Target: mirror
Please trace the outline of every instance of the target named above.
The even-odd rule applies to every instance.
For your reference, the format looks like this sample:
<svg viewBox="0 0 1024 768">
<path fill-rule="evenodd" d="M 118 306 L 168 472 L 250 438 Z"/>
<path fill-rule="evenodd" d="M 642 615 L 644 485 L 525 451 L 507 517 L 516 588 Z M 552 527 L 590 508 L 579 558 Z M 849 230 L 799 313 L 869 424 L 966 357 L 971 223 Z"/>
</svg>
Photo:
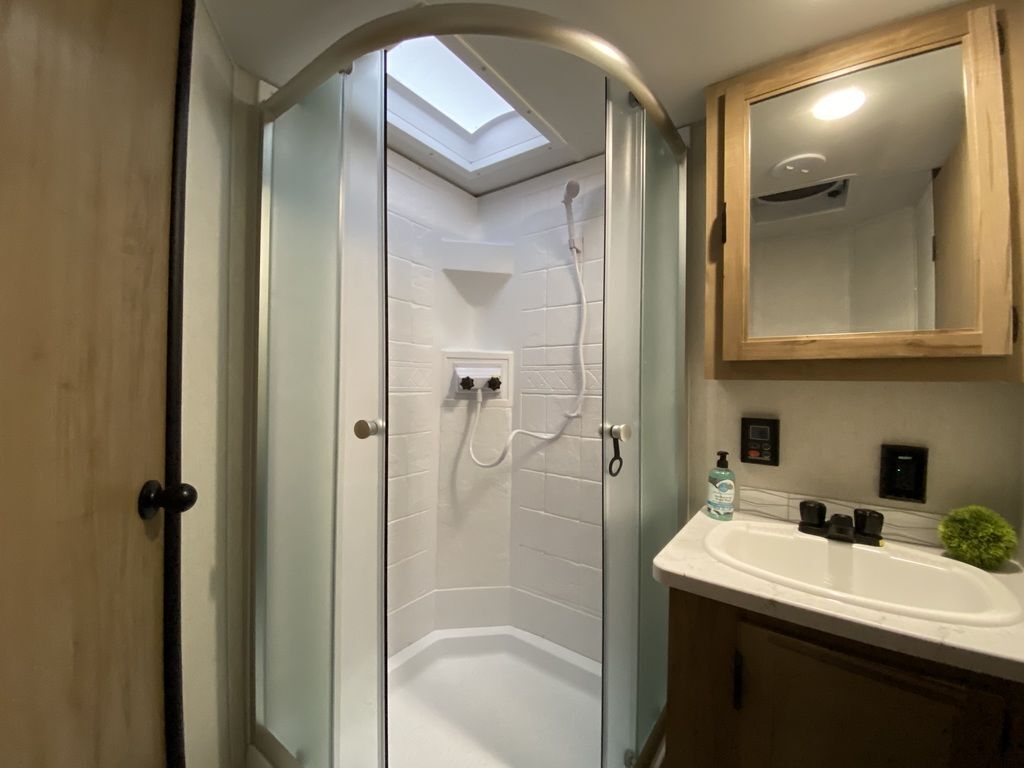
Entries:
<svg viewBox="0 0 1024 768">
<path fill-rule="evenodd" d="M 957 44 L 867 68 L 752 103 L 749 109 L 749 280 L 748 338 L 902 331 L 969 329 L 978 326 L 979 262 L 972 238 L 972 208 L 963 47 Z"/>
</svg>

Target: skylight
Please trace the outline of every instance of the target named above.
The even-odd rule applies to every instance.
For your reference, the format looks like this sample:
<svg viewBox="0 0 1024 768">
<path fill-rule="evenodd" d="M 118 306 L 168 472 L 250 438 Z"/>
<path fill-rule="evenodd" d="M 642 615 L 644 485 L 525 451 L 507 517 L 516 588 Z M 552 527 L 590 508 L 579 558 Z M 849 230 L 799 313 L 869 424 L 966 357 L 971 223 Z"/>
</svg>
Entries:
<svg viewBox="0 0 1024 768">
<path fill-rule="evenodd" d="M 388 52 L 387 67 L 390 76 L 470 134 L 474 134 L 482 127 L 499 117 L 514 112 L 513 108 L 466 64 L 434 36 L 404 41 Z"/>
</svg>

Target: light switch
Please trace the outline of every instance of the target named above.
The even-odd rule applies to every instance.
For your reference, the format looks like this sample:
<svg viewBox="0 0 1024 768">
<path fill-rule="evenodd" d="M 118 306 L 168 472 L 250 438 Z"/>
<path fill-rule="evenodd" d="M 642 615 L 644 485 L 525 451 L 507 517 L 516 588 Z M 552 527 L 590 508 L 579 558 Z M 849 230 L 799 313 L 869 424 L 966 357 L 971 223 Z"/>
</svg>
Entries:
<svg viewBox="0 0 1024 768">
<path fill-rule="evenodd" d="M 923 447 L 882 444 L 881 449 L 879 496 L 884 498 L 925 503 L 926 498 L 928 449 Z"/>
</svg>

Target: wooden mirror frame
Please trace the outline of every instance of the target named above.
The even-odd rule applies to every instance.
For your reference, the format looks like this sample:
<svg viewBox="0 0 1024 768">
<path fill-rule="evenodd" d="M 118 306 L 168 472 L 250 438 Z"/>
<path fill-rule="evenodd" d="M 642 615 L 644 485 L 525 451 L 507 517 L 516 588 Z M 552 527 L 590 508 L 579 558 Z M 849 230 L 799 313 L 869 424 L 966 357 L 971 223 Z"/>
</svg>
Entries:
<svg viewBox="0 0 1024 768">
<path fill-rule="evenodd" d="M 719 214 L 719 231 L 722 235 L 722 358 L 727 361 L 803 360 L 1005 356 L 1012 353 L 1012 304 L 1008 159 L 999 34 L 994 5 L 955 8 L 898 24 L 811 51 L 805 55 L 756 69 L 728 82 L 721 102 L 723 207 Z M 867 68 L 961 43 L 964 63 L 967 150 L 969 166 L 982 171 L 970 174 L 972 237 L 978 272 L 975 327 L 967 329 L 875 332 L 765 337 L 749 337 L 749 172 L 750 104 L 764 99 Z"/>
</svg>

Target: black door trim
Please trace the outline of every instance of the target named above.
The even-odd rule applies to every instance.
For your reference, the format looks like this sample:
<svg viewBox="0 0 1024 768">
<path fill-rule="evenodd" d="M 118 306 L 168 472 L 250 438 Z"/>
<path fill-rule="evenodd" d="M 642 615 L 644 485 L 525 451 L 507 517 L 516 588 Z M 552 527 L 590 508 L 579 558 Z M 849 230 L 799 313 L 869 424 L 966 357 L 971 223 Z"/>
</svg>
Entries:
<svg viewBox="0 0 1024 768">
<path fill-rule="evenodd" d="M 189 105 L 195 8 L 195 0 L 181 0 L 173 127 L 170 214 L 167 325 L 165 445 L 165 488 L 175 488 L 181 484 L 182 361 L 185 191 Z M 164 515 L 163 616 L 163 667 L 166 764 L 169 768 L 185 768 L 185 754 L 181 636 L 181 536 L 180 515 L 167 509 Z"/>
</svg>

